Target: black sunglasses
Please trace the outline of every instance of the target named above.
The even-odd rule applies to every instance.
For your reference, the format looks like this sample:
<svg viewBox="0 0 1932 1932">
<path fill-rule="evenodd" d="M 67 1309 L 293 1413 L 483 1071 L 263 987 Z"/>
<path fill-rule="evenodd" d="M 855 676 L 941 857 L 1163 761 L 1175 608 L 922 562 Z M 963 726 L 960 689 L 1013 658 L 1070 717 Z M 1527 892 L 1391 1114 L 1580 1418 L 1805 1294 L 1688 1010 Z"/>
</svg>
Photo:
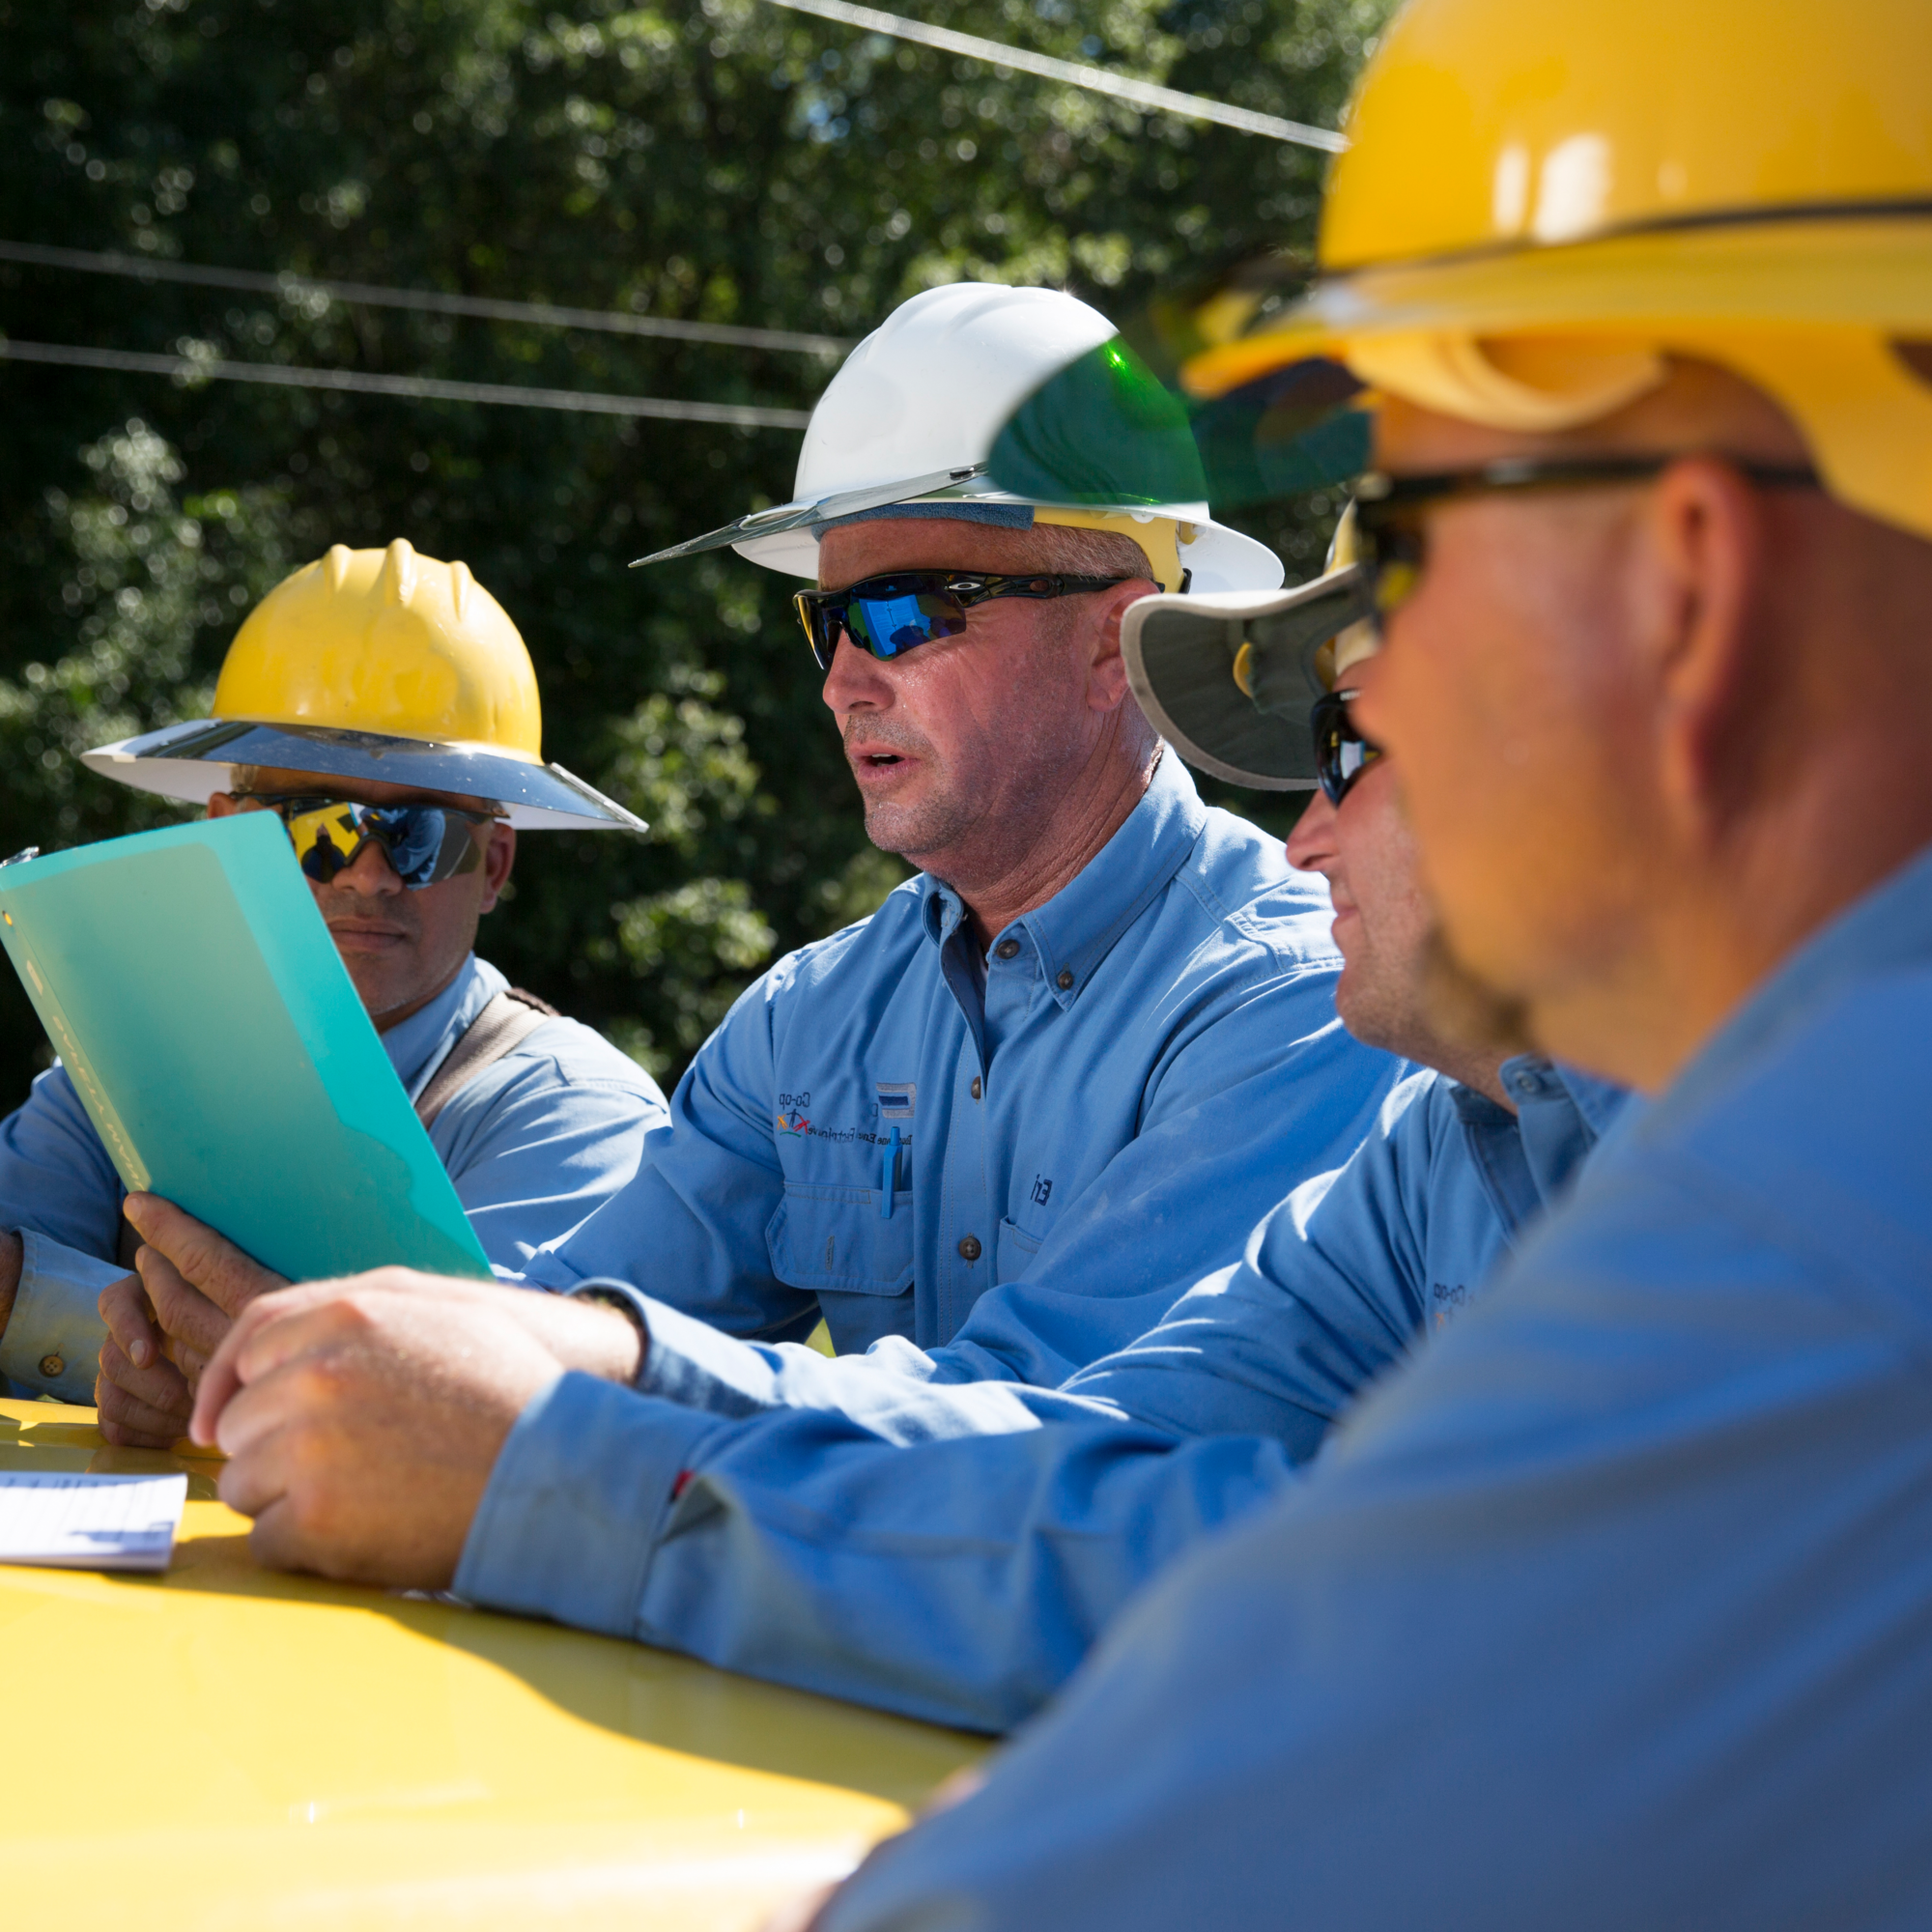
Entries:
<svg viewBox="0 0 1932 1932">
<path fill-rule="evenodd" d="M 1451 498 L 1507 491 L 1577 488 L 1646 481 L 1691 455 L 1711 453 L 1759 488 L 1819 489 L 1817 473 L 1808 467 L 1760 464 L 1713 452 L 1681 451 L 1667 454 L 1569 459 L 1501 459 L 1474 469 L 1399 476 L 1371 472 L 1359 478 L 1354 496 L 1356 554 L 1367 576 L 1362 598 L 1368 618 L 1378 627 L 1417 587 L 1428 551 L 1422 509 Z"/>
<path fill-rule="evenodd" d="M 830 672 L 841 633 L 877 658 L 887 661 L 938 638 L 961 635 L 966 629 L 966 611 L 978 604 L 1003 597 L 1048 599 L 1094 592 L 1129 582 L 1134 578 L 1060 575 L 1009 576 L 941 570 L 917 570 L 875 576 L 838 590 L 805 590 L 795 594 L 794 606 L 820 668 Z"/>
<path fill-rule="evenodd" d="M 491 816 L 428 803 L 383 807 L 315 795 L 274 796 L 242 793 L 274 810 L 282 820 L 303 874 L 317 884 L 328 884 L 374 840 L 406 889 L 420 890 L 482 867 L 483 853 L 474 831 L 493 822 Z"/>
<path fill-rule="evenodd" d="M 1311 708 L 1316 776 L 1323 794 L 1337 807 L 1371 764 L 1382 755 L 1380 749 L 1365 738 L 1350 720 L 1348 707 L 1355 693 L 1346 690 L 1323 695 Z"/>
</svg>

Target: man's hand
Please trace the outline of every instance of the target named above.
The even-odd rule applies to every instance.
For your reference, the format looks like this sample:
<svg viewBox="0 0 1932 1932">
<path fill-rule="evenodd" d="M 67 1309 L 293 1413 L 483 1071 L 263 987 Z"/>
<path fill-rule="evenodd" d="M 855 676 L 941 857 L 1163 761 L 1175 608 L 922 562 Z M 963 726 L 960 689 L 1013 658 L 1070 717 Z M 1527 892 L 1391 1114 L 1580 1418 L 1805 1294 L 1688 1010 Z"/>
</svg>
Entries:
<svg viewBox="0 0 1932 1932">
<path fill-rule="evenodd" d="M 386 1586 L 448 1588 L 497 1454 L 522 1409 L 565 1368 L 519 1318 L 520 1305 L 552 1297 L 386 1269 L 339 1282 L 309 1284 L 259 1299 L 242 1313 L 202 1375 L 192 1421 L 195 1441 L 219 1444 L 229 1458 L 218 1484 L 223 1501 L 256 1519 L 250 1546 L 263 1563 Z"/>
<path fill-rule="evenodd" d="M 194 1386 L 237 1316 L 260 1294 L 287 1284 L 220 1236 L 160 1197 L 128 1195 L 124 1210 L 146 1243 L 134 1257 L 138 1271 L 103 1289 L 98 1307 L 109 1333 L 100 1355 L 95 1401 L 107 1440 L 123 1446 L 165 1447 L 186 1433 Z"/>
</svg>

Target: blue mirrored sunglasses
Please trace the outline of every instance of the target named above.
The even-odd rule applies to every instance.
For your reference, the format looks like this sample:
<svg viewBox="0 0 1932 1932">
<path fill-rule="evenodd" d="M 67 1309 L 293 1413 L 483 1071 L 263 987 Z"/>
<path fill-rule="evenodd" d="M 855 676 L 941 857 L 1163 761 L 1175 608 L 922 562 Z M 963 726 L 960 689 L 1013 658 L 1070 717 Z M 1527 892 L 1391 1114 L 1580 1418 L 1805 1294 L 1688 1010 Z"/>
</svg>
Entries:
<svg viewBox="0 0 1932 1932">
<path fill-rule="evenodd" d="M 874 576 L 838 590 L 798 591 L 793 604 L 821 670 L 831 671 L 840 634 L 880 660 L 890 660 L 933 639 L 964 633 L 967 611 L 980 603 L 1005 597 L 1049 599 L 1100 591 L 1134 578 L 1057 575 L 1011 576 L 940 570 L 920 570 Z"/>
</svg>

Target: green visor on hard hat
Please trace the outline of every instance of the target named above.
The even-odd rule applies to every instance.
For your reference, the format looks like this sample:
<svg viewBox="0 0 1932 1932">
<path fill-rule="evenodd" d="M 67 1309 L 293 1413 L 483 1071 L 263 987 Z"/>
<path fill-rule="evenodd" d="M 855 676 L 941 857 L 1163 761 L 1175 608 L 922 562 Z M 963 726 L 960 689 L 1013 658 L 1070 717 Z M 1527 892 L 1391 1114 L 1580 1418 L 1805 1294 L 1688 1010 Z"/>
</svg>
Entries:
<svg viewBox="0 0 1932 1932">
<path fill-rule="evenodd" d="M 1327 360 L 1297 363 L 1207 405 L 1192 404 L 1115 341 L 1077 357 L 1034 390 L 1005 423 L 990 451 L 988 472 L 996 485 L 1039 498 L 1070 503 L 1170 499 L 1183 493 L 1205 496 L 1217 511 L 1340 486 L 1368 468 L 1372 420 L 1356 402 L 1363 386 L 1344 366 Z M 1306 789 L 1318 782 L 1311 711 L 1330 688 L 1334 639 L 1370 613 L 1368 575 L 1348 557 L 1346 539 L 1322 578 L 1290 590 L 1157 595 L 1132 604 L 1122 619 L 1122 650 L 1132 689 L 1149 721 L 1190 765 L 1239 785 L 1269 790 Z"/>
<path fill-rule="evenodd" d="M 1132 691 L 1149 721 L 1190 765 L 1234 783 L 1263 790 L 1308 789 L 1318 782 L 1312 716 L 1315 703 L 1332 688 L 1335 639 L 1371 613 L 1369 573 L 1350 561 L 1299 587 L 1268 594 L 1222 593 L 1151 596 L 1130 605 L 1122 621 L 1122 654 Z"/>
<path fill-rule="evenodd" d="M 1089 351 L 1037 387 L 1007 419 L 989 453 L 987 471 L 994 485 L 1042 502 L 1144 504 L 1206 499 L 1216 513 L 1341 485 L 1369 467 L 1372 418 L 1355 404 L 1363 385 L 1340 363 L 1318 358 L 1290 365 L 1207 404 L 1191 402 L 1164 383 L 1117 340 Z"/>
</svg>

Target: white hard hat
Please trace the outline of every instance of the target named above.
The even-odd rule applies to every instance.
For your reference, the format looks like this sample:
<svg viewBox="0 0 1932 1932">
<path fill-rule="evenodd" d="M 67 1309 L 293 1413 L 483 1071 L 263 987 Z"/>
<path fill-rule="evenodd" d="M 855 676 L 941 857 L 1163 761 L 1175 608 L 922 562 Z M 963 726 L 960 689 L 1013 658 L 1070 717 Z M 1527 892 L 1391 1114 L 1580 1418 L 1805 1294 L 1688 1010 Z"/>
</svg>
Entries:
<svg viewBox="0 0 1932 1932">
<path fill-rule="evenodd" d="M 854 350 L 818 401 L 804 438 L 792 500 L 639 561 L 648 563 L 728 545 L 750 559 L 773 569 L 815 579 L 819 535 L 837 522 L 882 516 L 940 516 L 1025 528 L 1037 523 L 1119 531 L 1139 543 L 1165 590 L 1261 591 L 1283 582 L 1283 563 L 1267 547 L 1211 521 L 1205 501 L 1154 505 L 1058 505 L 1000 489 L 985 472 L 995 440 L 1016 408 L 1045 381 L 1117 334 L 1113 325 L 1093 307 L 1055 290 L 963 282 L 928 291 L 906 302 Z"/>
</svg>

